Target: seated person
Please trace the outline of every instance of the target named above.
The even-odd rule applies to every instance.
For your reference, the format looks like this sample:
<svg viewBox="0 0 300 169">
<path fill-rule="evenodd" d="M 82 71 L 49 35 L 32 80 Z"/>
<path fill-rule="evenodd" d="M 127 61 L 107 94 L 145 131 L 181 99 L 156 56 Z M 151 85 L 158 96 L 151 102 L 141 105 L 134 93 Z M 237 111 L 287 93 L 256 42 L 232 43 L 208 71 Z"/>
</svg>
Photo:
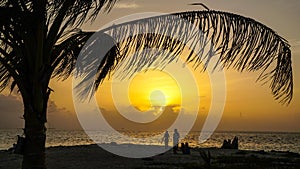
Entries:
<svg viewBox="0 0 300 169">
<path fill-rule="evenodd" d="M 184 143 L 186 144 L 182 143 L 181 144 L 181 148 L 182 154 L 190 154 L 191 152 L 190 153 L 190 148 L 188 142 Z"/>
</svg>

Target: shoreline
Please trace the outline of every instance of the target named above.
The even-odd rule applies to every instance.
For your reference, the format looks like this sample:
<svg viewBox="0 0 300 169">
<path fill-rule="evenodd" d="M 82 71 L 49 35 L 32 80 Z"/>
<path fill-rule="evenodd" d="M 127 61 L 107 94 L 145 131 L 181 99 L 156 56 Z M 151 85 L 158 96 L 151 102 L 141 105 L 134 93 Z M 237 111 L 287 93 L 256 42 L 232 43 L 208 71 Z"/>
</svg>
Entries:
<svg viewBox="0 0 300 169">
<path fill-rule="evenodd" d="M 130 168 L 137 169 L 142 169 L 155 168 L 159 169 L 166 168 L 180 168 L 184 169 L 201 168 L 206 168 L 210 165 L 211 168 L 239 169 L 258 168 L 279 169 L 283 168 L 300 169 L 300 154 L 291 152 L 273 151 L 264 151 L 240 150 L 211 148 L 191 148 L 191 154 L 187 155 L 183 154 L 178 150 L 178 154 L 173 154 L 172 150 L 160 154 L 152 157 L 140 158 L 132 158 L 122 157 L 108 152 L 101 148 L 95 144 L 90 145 L 72 146 L 59 146 L 46 148 L 46 161 L 48 169 L 64 168 L 65 169 L 94 169 L 98 168 L 109 169 L 119 168 L 124 169 Z M 0 150 L 0 169 L 12 169 L 21 168 L 22 156 L 4 150 Z M 132 145 L 117 145 L 127 147 L 129 151 Z"/>
<path fill-rule="evenodd" d="M 224 139 L 233 139 L 236 135 L 239 139 L 239 148 L 245 150 L 262 150 L 269 151 L 273 150 L 280 151 L 291 151 L 296 153 L 300 153 L 300 148 L 299 144 L 300 140 L 300 134 L 281 133 L 254 133 L 256 132 L 238 133 L 229 131 L 219 132 L 219 131 L 214 133 L 207 141 L 203 143 L 199 143 L 198 136 L 198 132 L 193 132 L 189 134 L 186 138 L 182 138 L 182 142 L 188 142 L 191 147 L 201 148 L 214 147 L 221 147 Z M 47 133 L 46 147 L 64 145 L 62 146 L 85 145 L 92 144 L 95 142 L 83 131 L 74 131 L 50 129 Z M 102 131 L 104 132 L 96 132 L 98 139 L 98 134 L 102 143 L 116 142 L 119 144 L 123 144 L 128 142 L 132 142 L 134 144 L 164 145 L 160 143 L 161 139 L 160 137 L 155 138 L 156 134 L 151 132 L 139 133 L 146 137 L 144 139 L 136 142 L 135 141 L 128 141 L 127 138 L 121 138 L 116 135 L 111 135 L 111 133 Z M 0 150 L 7 149 L 11 147 L 16 141 L 16 135 L 19 134 L 21 135 L 22 131 L 9 131 L 0 129 Z M 129 132 L 133 138 L 139 137 L 135 133 Z M 149 138 L 153 136 L 153 138 Z"/>
<path fill-rule="evenodd" d="M 256 149 L 258 150 L 252 149 L 239 149 L 239 151 L 259 152 L 263 151 L 266 152 L 275 152 L 290 153 L 299 154 L 300 156 L 300 152 L 287 150 L 288 151 L 280 150 L 276 150 L 272 149 L 270 150 Z M 64 148 L 73 147 L 90 146 L 97 146 L 97 144 L 95 143 L 90 143 L 92 144 L 88 144 L 68 145 L 62 145 L 46 146 L 46 150 L 49 149 L 57 147 L 62 147 L 60 148 L 66 147 Z M 191 149 L 219 149 L 223 150 L 219 147 L 208 147 L 202 146 L 204 147 L 194 146 L 192 144 Z M 146 146 L 161 147 L 165 147 L 163 145 L 149 144 L 145 145 L 142 146 Z M 124 143 L 120 144 L 116 143 L 118 145 L 126 145 L 131 146 L 129 145 L 134 145 L 138 146 L 139 144 L 128 143 Z M 7 152 L 9 148 L 13 147 L 12 146 L 8 148 L 4 148 L 0 149 L 0 153 L 3 152 Z M 100 143 L 103 144 L 109 145 L 112 144 L 116 144 L 113 142 L 111 143 Z M 169 146 L 171 149 L 170 145 Z"/>
</svg>

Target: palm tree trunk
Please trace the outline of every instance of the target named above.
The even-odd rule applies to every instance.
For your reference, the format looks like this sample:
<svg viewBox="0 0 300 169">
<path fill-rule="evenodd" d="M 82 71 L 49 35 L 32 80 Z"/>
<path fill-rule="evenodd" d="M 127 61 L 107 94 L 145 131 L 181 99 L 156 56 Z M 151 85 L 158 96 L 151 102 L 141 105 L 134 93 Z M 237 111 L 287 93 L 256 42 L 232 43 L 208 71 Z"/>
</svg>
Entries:
<svg viewBox="0 0 300 169">
<path fill-rule="evenodd" d="M 45 160 L 45 150 L 46 134 L 45 119 L 44 121 L 46 114 L 46 109 L 41 109 L 41 111 L 37 111 L 33 108 L 32 104 L 28 104 L 30 105 L 25 105 L 24 115 L 25 123 L 25 127 L 24 131 L 25 135 L 25 141 L 23 155 L 22 169 L 46 169 Z M 47 103 L 46 105 L 43 106 L 47 106 Z"/>
</svg>

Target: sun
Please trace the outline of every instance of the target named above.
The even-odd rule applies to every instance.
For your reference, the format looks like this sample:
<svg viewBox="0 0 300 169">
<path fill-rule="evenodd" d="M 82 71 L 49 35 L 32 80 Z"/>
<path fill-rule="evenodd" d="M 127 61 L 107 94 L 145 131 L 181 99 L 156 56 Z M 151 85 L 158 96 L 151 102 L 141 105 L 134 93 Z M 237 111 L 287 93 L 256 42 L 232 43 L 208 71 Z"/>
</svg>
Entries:
<svg viewBox="0 0 300 169">
<path fill-rule="evenodd" d="M 150 104 L 154 107 L 162 107 L 166 106 L 166 98 L 164 93 L 160 90 L 155 90 L 151 92 L 149 98 Z"/>
<path fill-rule="evenodd" d="M 181 93 L 180 88 L 177 83 L 175 79 L 167 73 L 160 70 L 152 70 L 147 70 L 146 72 L 142 72 L 138 73 L 134 76 L 130 82 L 129 89 L 129 98 L 131 105 L 135 107 L 141 111 L 146 111 L 154 107 L 163 107 L 173 105 L 181 105 Z"/>
</svg>

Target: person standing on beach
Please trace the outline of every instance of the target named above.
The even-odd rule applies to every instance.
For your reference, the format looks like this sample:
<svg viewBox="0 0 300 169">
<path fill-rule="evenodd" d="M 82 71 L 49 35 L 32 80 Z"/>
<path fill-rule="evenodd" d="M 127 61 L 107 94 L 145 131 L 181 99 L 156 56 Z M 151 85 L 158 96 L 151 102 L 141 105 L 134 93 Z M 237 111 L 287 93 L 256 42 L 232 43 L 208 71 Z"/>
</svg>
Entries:
<svg viewBox="0 0 300 169">
<path fill-rule="evenodd" d="M 176 154 L 177 154 L 179 140 L 180 136 L 177 130 L 178 129 L 174 129 L 173 140 L 173 153 Z"/>
<path fill-rule="evenodd" d="M 169 138 L 169 134 L 168 131 L 166 131 L 163 138 L 162 139 L 162 143 L 164 140 L 165 146 L 166 150 L 168 147 Z"/>
</svg>

